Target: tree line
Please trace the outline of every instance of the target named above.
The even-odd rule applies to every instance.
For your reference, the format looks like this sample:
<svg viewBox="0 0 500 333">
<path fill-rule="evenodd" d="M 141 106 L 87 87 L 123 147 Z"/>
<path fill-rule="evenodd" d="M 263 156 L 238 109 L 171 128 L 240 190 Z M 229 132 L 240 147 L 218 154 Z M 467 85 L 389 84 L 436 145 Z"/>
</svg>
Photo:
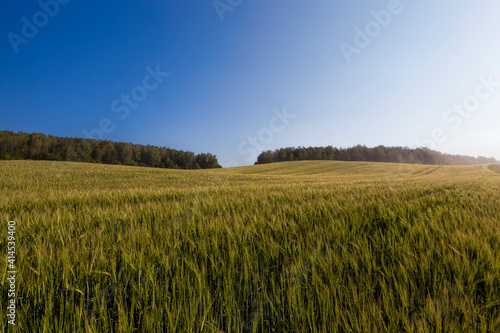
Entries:
<svg viewBox="0 0 500 333">
<path fill-rule="evenodd" d="M 29 134 L 24 132 L 0 131 L 0 160 L 13 159 L 22 159 L 68 161 L 131 165 L 179 169 L 197 169 L 220 168 L 216 156 L 209 153 L 203 153 L 196 155 L 192 152 L 172 149 L 164 147 L 153 146 L 103 140 L 63 137 L 34 133 Z"/>
<path fill-rule="evenodd" d="M 348 148 L 336 148 L 331 146 L 323 147 L 291 147 L 265 151 L 258 156 L 256 164 L 260 164 L 287 161 L 314 160 L 360 161 L 405 163 L 418 164 L 449 165 L 463 165 L 478 164 L 499 163 L 494 157 L 474 157 L 459 155 L 446 154 L 426 148 L 421 148 L 411 149 L 407 147 L 386 147 L 382 145 L 373 148 L 369 148 L 363 145 L 358 145 Z"/>
</svg>

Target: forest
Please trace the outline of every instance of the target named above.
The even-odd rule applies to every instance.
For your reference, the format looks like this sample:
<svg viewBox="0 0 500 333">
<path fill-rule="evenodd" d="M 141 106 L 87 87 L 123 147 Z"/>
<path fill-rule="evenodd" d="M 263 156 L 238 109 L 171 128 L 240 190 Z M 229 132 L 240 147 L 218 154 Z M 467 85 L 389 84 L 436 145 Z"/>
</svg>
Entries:
<svg viewBox="0 0 500 333">
<path fill-rule="evenodd" d="M 0 160 L 18 159 L 69 161 L 142 166 L 178 169 L 197 169 L 220 168 L 216 156 L 209 153 L 203 153 L 196 155 L 192 152 L 161 147 L 103 140 L 63 137 L 42 134 L 6 131 L 0 131 Z"/>
<path fill-rule="evenodd" d="M 285 161 L 316 160 L 358 161 L 377 162 L 407 163 L 414 164 L 449 165 L 467 165 L 478 164 L 499 163 L 494 157 L 474 157 L 459 155 L 446 154 L 426 148 L 421 148 L 411 149 L 407 147 L 388 147 L 381 145 L 373 148 L 369 148 L 363 145 L 357 145 L 349 148 L 336 148 L 331 146 L 323 147 L 294 147 L 282 148 L 272 151 L 270 150 L 263 152 L 258 156 L 256 164 L 261 164 Z"/>
</svg>

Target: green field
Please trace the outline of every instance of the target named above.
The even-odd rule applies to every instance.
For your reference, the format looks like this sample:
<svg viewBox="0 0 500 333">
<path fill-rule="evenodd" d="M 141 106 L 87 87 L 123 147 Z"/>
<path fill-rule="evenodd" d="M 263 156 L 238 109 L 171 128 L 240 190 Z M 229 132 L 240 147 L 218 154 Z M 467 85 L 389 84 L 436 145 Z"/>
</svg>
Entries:
<svg viewBox="0 0 500 333">
<path fill-rule="evenodd" d="M 0 161 L 0 216 L 3 228 L 0 243 L 2 273 L 7 271 L 7 221 L 16 220 L 17 313 L 16 332 L 500 332 L 500 169 L 496 166 L 439 166 L 352 162 L 314 161 L 288 162 L 228 169 L 202 170 L 174 170 L 64 162 L 22 161 Z M 8 284 L 4 273 L 0 283 L 2 331 L 5 325 Z"/>
</svg>

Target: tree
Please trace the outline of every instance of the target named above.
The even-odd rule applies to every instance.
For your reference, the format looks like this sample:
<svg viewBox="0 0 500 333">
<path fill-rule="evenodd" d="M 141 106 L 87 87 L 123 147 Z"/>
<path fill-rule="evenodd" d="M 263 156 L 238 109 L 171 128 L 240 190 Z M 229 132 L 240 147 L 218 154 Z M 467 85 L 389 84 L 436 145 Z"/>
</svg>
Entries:
<svg viewBox="0 0 500 333">
<path fill-rule="evenodd" d="M 262 153 L 258 156 L 257 163 L 259 164 L 272 163 L 273 161 L 273 155 L 271 151 L 269 150 Z"/>
<path fill-rule="evenodd" d="M 365 146 L 358 145 L 345 149 L 338 149 L 331 146 L 323 147 L 292 147 L 282 148 L 272 151 L 268 150 L 263 152 L 259 155 L 255 164 L 270 163 L 274 162 L 300 160 L 324 160 L 357 161 L 392 162 L 401 163 L 434 164 L 476 164 L 499 163 L 493 157 L 489 158 L 483 157 L 472 157 L 466 156 L 445 154 L 425 148 L 411 149 L 407 147 L 392 147 L 378 146 L 373 148 L 369 148 Z"/>
<path fill-rule="evenodd" d="M 115 144 L 115 148 L 117 153 L 117 159 L 123 164 L 131 164 L 133 156 L 132 145 L 128 143 L 124 143 L 120 142 Z"/>
<path fill-rule="evenodd" d="M 27 134 L 22 132 L 0 131 L 0 159 L 32 159 L 61 160 L 87 162 L 115 163 L 174 168 L 219 168 L 220 166 L 215 155 L 208 153 L 195 156 L 193 152 L 185 152 L 164 147 L 148 146 L 120 142 L 116 143 L 108 140 L 102 140 L 48 136 L 38 133 Z"/>
</svg>

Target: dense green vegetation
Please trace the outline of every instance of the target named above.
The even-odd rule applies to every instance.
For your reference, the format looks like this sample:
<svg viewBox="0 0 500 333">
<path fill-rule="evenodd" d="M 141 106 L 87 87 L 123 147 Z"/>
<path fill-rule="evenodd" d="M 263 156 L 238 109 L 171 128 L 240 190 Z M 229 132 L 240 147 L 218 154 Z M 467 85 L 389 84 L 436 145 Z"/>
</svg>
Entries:
<svg viewBox="0 0 500 333">
<path fill-rule="evenodd" d="M 272 151 L 270 150 L 263 152 L 258 156 L 256 164 L 260 164 L 287 161 L 318 160 L 359 161 L 403 163 L 418 164 L 445 165 L 469 165 L 478 164 L 499 163 L 495 158 L 479 157 L 446 154 L 425 148 L 412 149 L 405 147 L 392 147 L 378 146 L 373 148 L 369 148 L 365 146 L 358 145 L 348 148 L 336 148 L 331 146 L 323 147 L 299 147 L 283 148 Z"/>
<path fill-rule="evenodd" d="M 0 131 L 0 160 L 23 159 L 63 161 L 94 162 L 109 164 L 119 164 L 179 169 L 195 169 L 220 168 L 216 156 L 209 153 L 203 153 L 196 155 L 194 153 L 149 145 L 143 145 L 105 140 L 60 137 L 35 133 L 30 134 L 21 132 Z"/>
<path fill-rule="evenodd" d="M 0 161 L 0 219 L 4 221 L 0 248 L 6 249 L 7 220 L 16 220 L 18 287 L 16 332 L 411 332 L 500 332 L 500 174 L 495 166 L 446 166 L 324 161 L 287 162 L 228 169 L 194 170 L 175 170 L 65 162 L 35 161 Z M 6 319 L 7 283 L 4 277 L 1 281 L 0 316 Z M 6 271 L 7 259 L 5 254 L 0 257 L 1 268 Z"/>
</svg>

